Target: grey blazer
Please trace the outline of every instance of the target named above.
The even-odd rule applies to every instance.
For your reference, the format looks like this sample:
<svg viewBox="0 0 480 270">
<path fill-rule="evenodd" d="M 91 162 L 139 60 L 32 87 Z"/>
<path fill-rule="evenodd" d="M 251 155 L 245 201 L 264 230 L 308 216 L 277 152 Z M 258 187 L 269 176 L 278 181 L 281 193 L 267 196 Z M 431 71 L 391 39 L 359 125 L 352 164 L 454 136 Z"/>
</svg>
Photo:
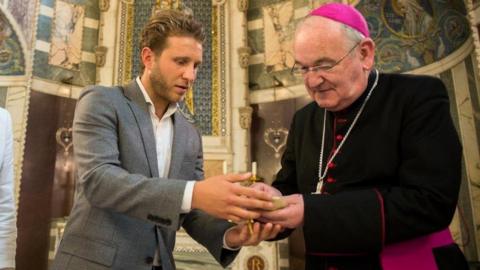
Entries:
<svg viewBox="0 0 480 270">
<path fill-rule="evenodd" d="M 73 126 L 73 139 L 75 158 L 78 171 L 74 205 L 61 242 L 51 269 L 57 270 L 72 269 L 98 270 L 111 269 L 150 269 L 157 245 L 160 252 L 161 262 L 164 270 L 176 269 L 172 254 L 175 242 L 175 234 L 181 225 L 193 239 L 206 247 L 218 262 L 224 267 L 233 261 L 238 252 L 229 251 L 222 248 L 224 231 L 231 226 L 228 222 L 214 218 L 198 210 L 194 210 L 187 214 L 180 214 L 181 204 L 187 180 L 196 180 L 203 179 L 203 163 L 201 137 L 197 130 L 178 112 L 173 115 L 174 133 L 170 170 L 168 178 L 159 178 L 154 134 L 147 104 L 136 81 L 132 81 L 127 87 L 103 87 L 97 86 L 85 89 L 78 100 Z"/>
</svg>

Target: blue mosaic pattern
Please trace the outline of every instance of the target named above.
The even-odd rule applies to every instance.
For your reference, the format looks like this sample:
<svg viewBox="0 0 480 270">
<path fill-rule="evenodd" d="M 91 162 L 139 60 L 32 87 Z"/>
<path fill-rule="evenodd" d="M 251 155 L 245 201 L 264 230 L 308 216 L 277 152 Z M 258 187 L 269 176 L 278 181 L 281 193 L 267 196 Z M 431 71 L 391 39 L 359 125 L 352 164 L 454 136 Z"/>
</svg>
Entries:
<svg viewBox="0 0 480 270">
<path fill-rule="evenodd" d="M 212 52 L 210 44 L 212 44 L 212 37 L 210 29 L 213 29 L 211 24 L 212 18 L 211 14 L 212 10 L 212 5 L 211 1 L 185 0 L 184 4 L 188 7 L 193 10 L 194 17 L 202 23 L 206 30 L 206 37 L 203 48 L 203 63 L 197 74 L 197 78 L 194 84 L 194 118 L 197 126 L 201 131 L 203 135 L 208 135 L 212 134 L 212 101 L 211 103 L 212 95 L 211 89 L 212 85 L 211 71 L 212 65 Z"/>
<path fill-rule="evenodd" d="M 211 75 L 212 61 L 212 53 L 210 44 L 212 39 L 211 32 L 211 18 L 212 6 L 211 1 L 201 1 L 187 0 L 182 3 L 192 10 L 196 19 L 202 23 L 206 30 L 205 46 L 203 46 L 203 63 L 197 74 L 197 78 L 194 85 L 194 113 L 193 118 L 197 126 L 203 135 L 212 135 L 212 101 L 211 89 L 212 81 Z M 134 20 L 134 32 L 133 43 L 132 76 L 138 76 L 140 73 L 140 54 L 139 41 L 141 32 L 143 27 L 150 17 L 155 4 L 154 0 L 135 1 Z M 185 109 L 185 105 L 180 107 Z"/>
<path fill-rule="evenodd" d="M 378 1 L 369 0 L 360 2 L 357 7 L 367 19 L 372 36 L 377 44 L 376 64 L 379 69 L 389 72 L 403 72 L 433 63 L 447 56 L 463 45 L 470 35 L 469 24 L 467 19 L 465 6 L 462 1 L 435 1 L 423 0 L 419 2 L 422 8 L 422 14 L 417 16 L 421 18 L 408 28 L 409 23 L 406 16 L 402 16 L 396 9 L 391 0 L 385 0 L 379 5 Z"/>
<path fill-rule="evenodd" d="M 179 104 L 183 112 L 189 118 L 193 120 L 203 135 L 212 135 L 212 80 L 211 76 L 212 72 L 212 52 L 210 44 L 212 44 L 212 35 L 210 30 L 212 29 L 212 6 L 211 1 L 205 1 L 183 0 L 182 4 L 192 10 L 195 18 L 203 24 L 206 30 L 206 39 L 204 45 L 203 58 L 203 62 L 201 67 L 197 74 L 197 79 L 194 85 L 194 115 L 192 116 L 184 104 Z M 139 44 L 140 34 L 143 27 L 150 17 L 156 2 L 155 0 L 137 0 L 135 2 L 134 13 L 132 50 L 132 66 L 131 71 L 132 77 L 139 75 L 141 69 L 141 65 L 139 55 L 140 51 Z M 226 135 L 226 113 L 225 108 L 226 100 L 225 77 L 225 70 L 221 67 L 219 76 L 220 76 L 219 94 L 220 102 L 220 132 L 222 136 Z M 225 53 L 222 49 L 226 45 L 223 28 L 220 36 L 224 38 L 219 41 L 220 49 L 220 65 L 225 67 Z M 225 15 L 220 11 L 219 23 L 224 25 L 225 21 Z M 121 83 L 133 78 L 118 78 Z M 125 64 L 122 64 L 123 59 L 119 59 L 121 67 Z M 125 14 L 124 9 L 121 14 Z M 124 74 L 121 70 L 119 74 Z"/>
<path fill-rule="evenodd" d="M 133 39 L 132 50 L 133 48 L 132 57 L 132 71 L 131 73 L 133 77 L 140 75 L 141 66 L 140 53 L 140 46 L 139 44 L 142 30 L 144 26 L 149 19 L 151 17 L 155 2 L 155 0 L 141 0 L 139 1 L 135 1 L 134 14 Z"/>
<path fill-rule="evenodd" d="M 25 56 L 19 39 L 13 27 L 8 20 L 4 14 L 0 11 L 0 23 L 3 27 L 5 32 L 10 33 L 3 41 L 0 41 L 0 75 L 4 76 L 13 75 L 25 75 Z"/>
<path fill-rule="evenodd" d="M 71 82 L 75 85 L 83 86 L 95 83 L 96 73 L 96 66 L 94 63 L 84 62 L 80 62 L 80 70 L 71 70 L 48 64 L 49 57 L 48 53 L 39 50 L 35 50 L 34 58 L 33 71 L 34 76 L 55 81 L 59 81 L 66 76 L 73 76 L 73 81 Z M 43 15 L 39 15 L 36 34 L 36 39 L 51 43 L 52 35 L 52 30 L 54 26 L 54 19 Z M 98 6 L 98 0 L 61 0 L 67 3 L 81 5 L 83 5 L 85 9 L 85 18 L 99 20 L 100 16 L 100 12 Z M 98 30 L 85 27 L 83 27 L 82 51 L 93 53 L 98 39 Z M 55 9 L 56 1 L 58 0 L 40 0 L 40 4 Z"/>
</svg>

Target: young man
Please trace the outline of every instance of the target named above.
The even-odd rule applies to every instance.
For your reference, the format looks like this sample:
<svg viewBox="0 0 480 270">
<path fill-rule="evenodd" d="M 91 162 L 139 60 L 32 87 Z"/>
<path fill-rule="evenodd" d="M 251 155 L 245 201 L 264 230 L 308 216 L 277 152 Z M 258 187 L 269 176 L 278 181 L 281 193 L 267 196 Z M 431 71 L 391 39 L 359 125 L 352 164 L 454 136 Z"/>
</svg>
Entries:
<svg viewBox="0 0 480 270">
<path fill-rule="evenodd" d="M 159 269 L 170 270 L 175 268 L 172 252 L 174 247 L 176 230 L 181 226 L 197 241 L 206 247 L 223 267 L 234 261 L 239 246 L 257 244 L 261 240 L 274 237 L 281 228 L 277 225 L 255 223 L 251 236 L 244 225 L 235 226 L 219 218 L 236 221 L 257 218 L 260 214 L 246 208 L 268 209 L 272 207 L 270 195 L 250 188 L 243 187 L 234 183 L 249 178 L 250 174 L 218 176 L 200 181 L 203 177 L 201 135 L 177 110 L 176 103 L 182 99 L 194 80 L 202 59 L 203 28 L 192 17 L 177 11 L 162 11 L 155 14 L 146 25 L 142 33 L 141 44 L 142 75 L 124 87 L 104 87 L 96 86 L 85 90 L 80 96 L 75 114 L 73 129 L 75 156 L 78 168 L 78 176 L 75 202 L 53 265 L 53 269 Z"/>
<path fill-rule="evenodd" d="M 315 10 L 298 26 L 294 41 L 295 64 L 291 72 L 302 77 L 307 90 L 314 102 L 295 113 L 281 167 L 272 188 L 261 184 L 256 187 L 276 195 L 284 194 L 289 206 L 281 210 L 264 213 L 261 220 L 278 224 L 290 228 L 303 227 L 306 249 L 306 269 L 367 269 L 467 269 L 465 258 L 451 237 L 448 228 L 456 208 L 461 177 L 461 146 L 450 116 L 447 92 L 441 80 L 431 77 L 379 73 L 374 67 L 375 44 L 369 35 L 366 19 L 355 9 L 345 4 L 329 3 Z"/>
</svg>

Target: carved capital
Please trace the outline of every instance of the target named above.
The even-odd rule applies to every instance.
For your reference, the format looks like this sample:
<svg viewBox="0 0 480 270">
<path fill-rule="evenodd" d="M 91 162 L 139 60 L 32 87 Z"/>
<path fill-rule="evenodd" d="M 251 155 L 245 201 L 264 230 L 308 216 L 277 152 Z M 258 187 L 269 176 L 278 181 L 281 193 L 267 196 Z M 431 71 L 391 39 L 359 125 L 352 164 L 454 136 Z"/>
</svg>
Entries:
<svg viewBox="0 0 480 270">
<path fill-rule="evenodd" d="M 241 128 L 246 129 L 250 129 L 252 120 L 252 115 L 253 109 L 249 106 L 245 106 L 247 107 L 243 107 L 239 108 L 240 118 L 240 124 Z"/>
<path fill-rule="evenodd" d="M 107 12 L 110 7 L 110 0 L 99 0 L 99 8 L 101 12 Z"/>
<path fill-rule="evenodd" d="M 96 66 L 98 67 L 102 67 L 105 65 L 106 61 L 106 56 L 108 49 L 107 47 L 103 46 L 96 46 L 95 48 Z"/>
<path fill-rule="evenodd" d="M 239 11 L 243 12 L 247 12 L 248 8 L 248 0 L 238 0 L 238 3 L 237 1 Z"/>
<path fill-rule="evenodd" d="M 242 68 L 247 68 L 249 63 L 249 59 L 251 52 L 251 48 L 247 47 L 242 47 L 238 48 L 239 63 Z"/>
</svg>

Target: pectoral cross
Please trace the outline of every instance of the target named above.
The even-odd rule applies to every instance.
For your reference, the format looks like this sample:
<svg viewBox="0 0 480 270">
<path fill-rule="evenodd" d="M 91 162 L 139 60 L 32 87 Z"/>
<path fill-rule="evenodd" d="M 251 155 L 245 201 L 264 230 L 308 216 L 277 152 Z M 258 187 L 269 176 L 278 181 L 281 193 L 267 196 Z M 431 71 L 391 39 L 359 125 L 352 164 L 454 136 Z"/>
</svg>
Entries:
<svg viewBox="0 0 480 270">
<path fill-rule="evenodd" d="M 315 192 L 310 193 L 312 194 L 321 194 L 322 189 L 323 185 L 323 179 L 320 179 L 316 186 L 316 188 Z"/>
</svg>

